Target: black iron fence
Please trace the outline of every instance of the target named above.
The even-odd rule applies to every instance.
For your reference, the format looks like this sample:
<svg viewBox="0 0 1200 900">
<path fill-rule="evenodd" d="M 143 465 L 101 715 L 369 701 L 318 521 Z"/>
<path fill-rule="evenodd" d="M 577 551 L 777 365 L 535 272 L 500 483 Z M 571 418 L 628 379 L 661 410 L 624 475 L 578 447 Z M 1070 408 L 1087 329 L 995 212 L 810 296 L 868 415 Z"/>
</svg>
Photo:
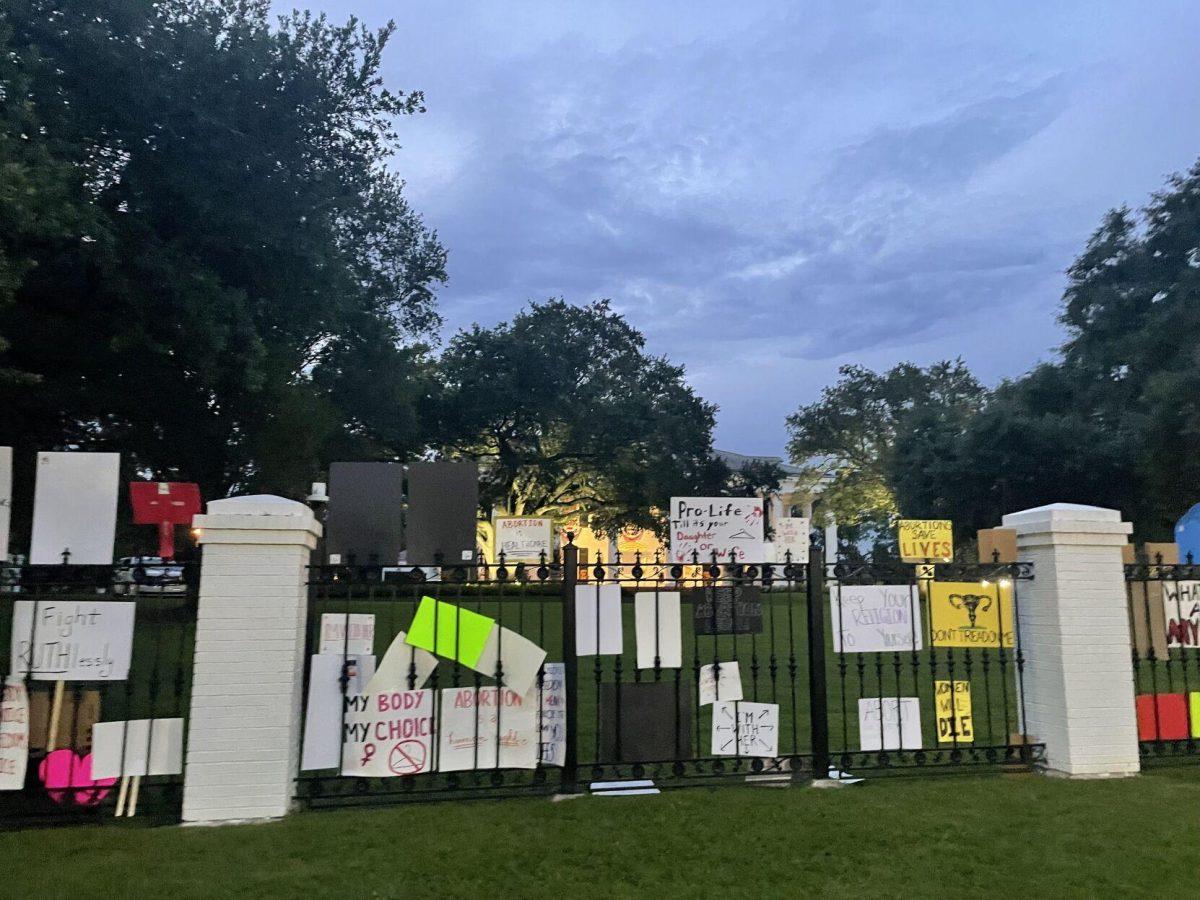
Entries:
<svg viewBox="0 0 1200 900">
<path fill-rule="evenodd" d="M 161 566 L 132 562 L 113 566 L 11 566 L 0 569 L 0 668 L 5 674 L 0 733 L 0 829 L 19 825 L 116 819 L 146 822 L 178 821 L 182 794 L 182 755 L 191 680 L 199 564 Z"/>
<path fill-rule="evenodd" d="M 311 571 L 305 744 L 296 795 L 311 806 L 442 796 L 572 791 L 599 783 L 649 781 L 654 789 L 727 781 L 781 781 L 885 770 L 1035 763 L 1043 748 L 1023 735 L 1022 655 L 1019 643 L 1020 584 L 1032 576 L 1026 565 L 827 567 L 816 552 L 809 563 L 681 564 L 636 559 L 586 565 L 569 545 L 562 556 L 533 562 L 392 567 L 323 566 Z M 383 711 L 363 708 L 372 670 L 387 684 Z M 485 632 L 510 650 L 488 656 Z"/>
<path fill-rule="evenodd" d="M 1200 743 L 1200 567 L 1189 559 L 1187 563 L 1165 562 L 1160 555 L 1153 560 L 1125 566 L 1131 633 L 1133 637 L 1132 657 L 1139 745 L 1143 762 L 1195 759 Z"/>
</svg>

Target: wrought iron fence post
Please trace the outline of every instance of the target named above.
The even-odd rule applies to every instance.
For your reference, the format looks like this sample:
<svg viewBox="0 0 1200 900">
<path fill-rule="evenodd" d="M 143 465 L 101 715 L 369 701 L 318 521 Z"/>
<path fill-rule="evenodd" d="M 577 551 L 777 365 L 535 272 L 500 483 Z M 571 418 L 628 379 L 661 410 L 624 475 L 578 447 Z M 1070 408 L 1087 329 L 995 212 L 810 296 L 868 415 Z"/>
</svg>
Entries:
<svg viewBox="0 0 1200 900">
<path fill-rule="evenodd" d="M 810 554 L 806 580 L 807 598 L 808 655 L 811 736 L 813 760 L 813 779 L 824 779 L 828 777 L 830 759 L 826 675 L 824 596 L 825 571 L 823 551 L 814 548 Z"/>
<path fill-rule="evenodd" d="M 562 613 L 562 639 L 564 670 L 565 716 L 566 728 L 561 787 L 562 794 L 571 794 L 577 792 L 578 732 L 575 591 L 578 578 L 578 548 L 569 540 L 562 553 L 563 576 Z"/>
</svg>

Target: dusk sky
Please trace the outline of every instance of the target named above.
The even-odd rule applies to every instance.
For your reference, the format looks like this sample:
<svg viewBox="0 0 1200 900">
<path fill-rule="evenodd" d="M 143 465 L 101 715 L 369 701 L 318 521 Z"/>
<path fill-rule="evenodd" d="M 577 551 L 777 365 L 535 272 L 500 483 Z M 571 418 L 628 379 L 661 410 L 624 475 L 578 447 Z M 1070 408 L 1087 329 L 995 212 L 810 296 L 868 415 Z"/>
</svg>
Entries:
<svg viewBox="0 0 1200 900">
<path fill-rule="evenodd" d="M 428 113 L 403 121 L 395 167 L 408 181 L 408 197 L 450 249 L 450 282 L 439 292 L 447 339 L 461 325 L 506 320 L 530 300 L 559 295 L 576 304 L 607 296 L 646 335 L 651 350 L 684 364 L 698 393 L 720 406 L 716 446 L 748 453 L 783 454 L 786 414 L 814 399 L 845 362 L 882 368 L 906 359 L 923 364 L 959 354 L 989 386 L 1050 356 L 1062 336 L 1055 320 L 1068 266 L 1108 207 L 1142 204 L 1168 175 L 1200 157 L 1200 3 L 1012 2 L 967 3 L 739 2 L 382 2 L 378 0 L 313 0 L 339 21 L 352 13 L 374 25 L 394 17 L 399 28 L 384 60 L 389 86 L 426 91 Z"/>
</svg>

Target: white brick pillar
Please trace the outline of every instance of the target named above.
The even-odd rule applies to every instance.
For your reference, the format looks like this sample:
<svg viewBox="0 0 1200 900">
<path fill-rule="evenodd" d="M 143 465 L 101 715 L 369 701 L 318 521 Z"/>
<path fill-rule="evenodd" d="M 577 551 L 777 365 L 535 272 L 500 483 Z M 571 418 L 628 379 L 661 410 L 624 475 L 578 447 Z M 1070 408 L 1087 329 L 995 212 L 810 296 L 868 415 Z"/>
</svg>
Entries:
<svg viewBox="0 0 1200 900">
<path fill-rule="evenodd" d="M 1019 559 L 1033 563 L 1033 582 L 1020 582 L 1018 628 L 1023 657 L 1025 732 L 1045 744 L 1048 771 L 1077 778 L 1130 775 L 1140 771 L 1129 624 L 1121 549 L 1133 527 L 1114 510 L 1071 504 L 1053 504 L 1003 516 L 1003 526 L 1017 530 Z"/>
<path fill-rule="evenodd" d="M 307 566 L 321 528 L 310 510 L 301 503 L 273 496 L 248 496 L 209 502 L 206 513 L 194 519 L 203 549 L 182 816 L 186 823 L 216 823 L 283 816 L 290 808 L 298 765 L 307 604 L 306 596 Z"/>
</svg>

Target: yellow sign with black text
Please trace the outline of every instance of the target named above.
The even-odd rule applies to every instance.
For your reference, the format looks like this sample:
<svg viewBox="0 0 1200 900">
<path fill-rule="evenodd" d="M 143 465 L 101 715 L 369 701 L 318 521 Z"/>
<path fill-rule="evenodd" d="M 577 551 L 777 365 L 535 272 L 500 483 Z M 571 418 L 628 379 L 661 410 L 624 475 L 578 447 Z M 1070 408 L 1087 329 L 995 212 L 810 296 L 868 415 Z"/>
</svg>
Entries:
<svg viewBox="0 0 1200 900">
<path fill-rule="evenodd" d="M 1007 648 L 1013 646 L 1014 617 L 1011 582 L 946 582 L 930 581 L 921 585 L 928 590 L 931 645 L 943 647 Z"/>
<path fill-rule="evenodd" d="M 938 743 L 973 743 L 973 720 L 970 685 L 969 681 L 936 680 L 935 685 L 935 707 Z"/>
<path fill-rule="evenodd" d="M 898 524 L 898 535 L 900 555 L 903 562 L 951 562 L 953 558 L 952 522 L 948 520 L 900 520 Z"/>
</svg>

